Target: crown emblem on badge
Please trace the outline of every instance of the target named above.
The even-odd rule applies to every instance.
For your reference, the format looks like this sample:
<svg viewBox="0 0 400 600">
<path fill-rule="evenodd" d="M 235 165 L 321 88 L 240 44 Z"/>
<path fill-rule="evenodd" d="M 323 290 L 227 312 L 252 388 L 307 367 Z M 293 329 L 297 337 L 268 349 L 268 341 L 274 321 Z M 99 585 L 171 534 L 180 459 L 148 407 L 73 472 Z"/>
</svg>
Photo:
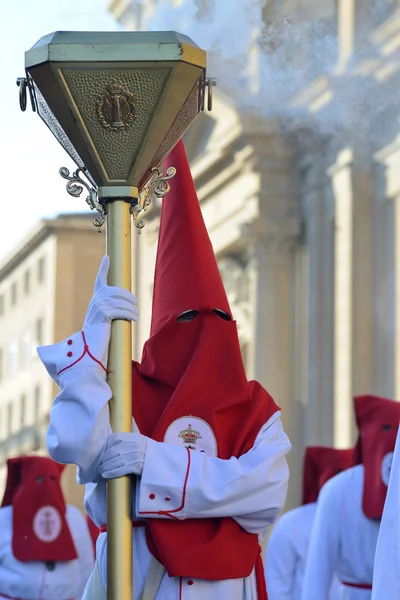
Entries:
<svg viewBox="0 0 400 600">
<path fill-rule="evenodd" d="M 189 424 L 187 429 L 181 430 L 181 431 L 178 436 L 182 439 L 183 443 L 188 444 L 196 444 L 197 440 L 202 437 L 198 431 L 192 429 L 192 428 L 191 424 Z"/>
</svg>

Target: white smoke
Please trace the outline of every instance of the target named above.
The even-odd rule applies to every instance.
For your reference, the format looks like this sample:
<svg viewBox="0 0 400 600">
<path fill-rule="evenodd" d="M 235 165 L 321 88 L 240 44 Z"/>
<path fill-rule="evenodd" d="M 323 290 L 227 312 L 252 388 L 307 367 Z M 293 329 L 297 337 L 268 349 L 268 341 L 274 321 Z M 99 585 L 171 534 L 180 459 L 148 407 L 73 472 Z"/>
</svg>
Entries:
<svg viewBox="0 0 400 600">
<path fill-rule="evenodd" d="M 346 129 L 355 129 L 363 135 L 370 130 L 369 116 L 376 110 L 376 96 L 371 97 L 369 80 L 349 73 L 339 78 L 334 74 L 338 56 L 338 41 L 332 0 L 322 0 L 314 6 L 319 12 L 311 22 L 309 18 L 302 17 L 299 11 L 285 14 L 279 7 L 283 2 L 276 3 L 278 11 L 269 10 L 271 0 L 159 0 L 148 22 L 142 24 L 149 30 L 173 30 L 188 35 L 195 43 L 208 52 L 208 75 L 217 77 L 219 88 L 235 100 L 241 108 L 265 117 L 279 117 L 286 128 L 297 127 L 306 124 L 324 135 Z M 308 114 L 301 102 L 296 102 L 296 95 L 318 78 L 328 77 L 334 98 L 323 111 Z M 379 101 L 381 107 L 385 100 L 383 96 Z"/>
</svg>

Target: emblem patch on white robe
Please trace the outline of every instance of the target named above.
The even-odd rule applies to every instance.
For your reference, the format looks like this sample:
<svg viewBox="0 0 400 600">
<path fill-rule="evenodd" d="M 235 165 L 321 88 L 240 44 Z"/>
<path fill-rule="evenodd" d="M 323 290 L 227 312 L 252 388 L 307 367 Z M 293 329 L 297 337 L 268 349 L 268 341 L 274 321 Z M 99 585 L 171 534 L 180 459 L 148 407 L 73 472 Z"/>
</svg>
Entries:
<svg viewBox="0 0 400 600">
<path fill-rule="evenodd" d="M 61 518 L 57 510 L 51 506 L 44 506 L 38 510 L 34 517 L 33 524 L 33 529 L 35 534 L 40 541 L 50 543 L 57 539 L 62 529 L 62 523 Z"/>
<path fill-rule="evenodd" d="M 209 424 L 204 420 L 197 417 L 189 416 L 185 416 L 173 421 L 168 428 L 164 437 L 164 442 L 175 445 L 183 445 L 188 448 L 196 451 L 203 452 L 208 456 L 217 457 L 217 443 L 215 435 Z"/>
<path fill-rule="evenodd" d="M 388 452 L 384 457 L 382 461 L 381 468 L 381 476 L 383 483 L 388 487 L 391 470 L 394 452 Z"/>
</svg>

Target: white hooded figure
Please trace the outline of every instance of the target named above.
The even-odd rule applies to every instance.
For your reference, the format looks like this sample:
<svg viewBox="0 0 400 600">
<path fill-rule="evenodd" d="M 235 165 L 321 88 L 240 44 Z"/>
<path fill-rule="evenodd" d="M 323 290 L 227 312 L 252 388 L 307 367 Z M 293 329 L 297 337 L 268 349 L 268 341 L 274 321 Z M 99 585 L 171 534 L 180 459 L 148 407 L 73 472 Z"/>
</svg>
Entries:
<svg viewBox="0 0 400 600">
<path fill-rule="evenodd" d="M 266 552 L 265 568 L 267 588 L 269 600 L 301 600 L 303 581 L 309 544 L 316 511 L 318 495 L 322 486 L 330 479 L 342 471 L 350 467 L 354 459 L 354 449 L 346 450 L 316 446 L 311 446 L 306 449 L 303 471 L 303 489 L 302 506 L 296 508 L 285 513 L 277 522 L 270 536 Z M 329 600 L 335 600 L 340 597 L 340 583 L 335 579 L 332 585 Z"/>
<path fill-rule="evenodd" d="M 320 494 L 310 544 L 304 581 L 302 600 L 319 600 L 327 598 L 333 577 L 336 576 L 342 582 L 342 600 L 371 600 L 374 560 L 381 518 L 386 495 L 391 463 L 400 415 L 400 404 L 387 399 L 371 396 L 355 397 L 355 411 L 359 434 L 355 457 L 357 465 L 341 473 L 326 483 Z"/>
<path fill-rule="evenodd" d="M 379 533 L 375 557 L 373 580 L 372 600 L 382 600 L 400 598 L 400 440 L 400 428 L 398 431 L 386 500 Z"/>
</svg>

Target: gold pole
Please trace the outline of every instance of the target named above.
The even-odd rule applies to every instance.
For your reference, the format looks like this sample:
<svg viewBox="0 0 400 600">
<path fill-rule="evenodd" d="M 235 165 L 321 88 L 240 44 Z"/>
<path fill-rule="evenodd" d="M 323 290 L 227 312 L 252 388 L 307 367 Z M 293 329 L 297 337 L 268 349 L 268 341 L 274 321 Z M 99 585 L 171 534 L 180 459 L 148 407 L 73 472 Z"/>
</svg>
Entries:
<svg viewBox="0 0 400 600">
<path fill-rule="evenodd" d="M 108 481 L 107 506 L 107 600 L 133 600 L 132 579 L 132 555 L 131 482 L 129 476 Z M 112 322 L 108 367 L 108 382 L 112 391 L 112 399 L 110 403 L 110 419 L 113 432 L 132 432 L 132 343 L 131 322 L 118 320 Z M 107 252 L 110 258 L 109 285 L 122 287 L 131 290 L 131 224 L 130 203 L 117 199 L 108 203 L 107 230 Z"/>
</svg>

